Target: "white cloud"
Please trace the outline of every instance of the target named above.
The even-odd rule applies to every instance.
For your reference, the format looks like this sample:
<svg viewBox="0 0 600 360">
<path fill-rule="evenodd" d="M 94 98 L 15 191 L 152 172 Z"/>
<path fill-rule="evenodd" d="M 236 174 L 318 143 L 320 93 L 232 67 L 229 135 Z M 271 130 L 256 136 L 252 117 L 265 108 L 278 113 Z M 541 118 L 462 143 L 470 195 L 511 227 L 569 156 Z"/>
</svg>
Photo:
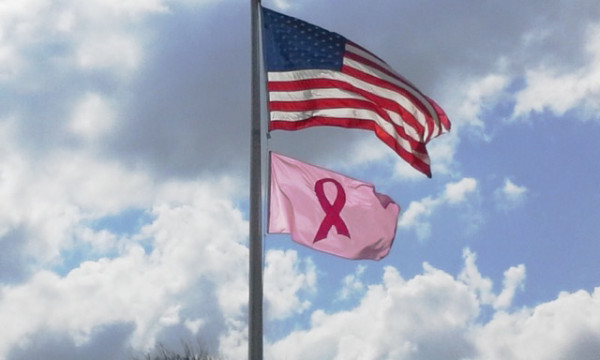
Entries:
<svg viewBox="0 0 600 360">
<path fill-rule="evenodd" d="M 515 199 L 517 199 L 521 198 L 527 192 L 527 188 L 523 186 L 518 186 L 508 179 L 506 179 L 504 187 L 503 186 L 502 191 L 507 197 Z"/>
<path fill-rule="evenodd" d="M 29 271 L 20 283 L 6 282 L 0 286 L 0 357 L 45 331 L 67 336 L 79 345 L 91 342 L 98 330 L 113 323 L 130 322 L 132 333 L 123 335 L 135 348 L 149 347 L 161 332 L 179 326 L 189 332 L 214 336 L 224 355 L 234 359 L 246 357 L 247 249 L 244 244 L 247 226 L 234 201 L 244 192 L 236 181 L 211 174 L 210 180 L 196 178 L 197 168 L 185 174 L 193 176 L 180 181 L 164 168 L 186 156 L 193 162 L 220 152 L 212 145 L 238 143 L 224 140 L 215 133 L 231 133 L 232 127 L 219 128 L 214 118 L 237 119 L 242 110 L 209 99 L 192 109 L 184 96 L 209 86 L 218 94 L 219 84 L 232 84 L 227 76 L 245 76 L 241 52 L 219 51 L 204 42 L 215 31 L 241 40 L 214 40 L 219 49 L 245 50 L 244 30 L 229 26 L 243 17 L 230 11 L 226 22 L 215 12 L 210 27 L 193 27 L 200 12 L 180 23 L 181 18 L 155 21 L 178 4 L 205 4 L 204 0 L 94 0 L 90 1 L 0 0 L 0 79 L 4 104 L 0 131 L 0 242 L 14 239 Z M 282 341 L 277 353 L 323 351 L 321 358 L 352 359 L 360 354 L 367 358 L 413 359 L 462 355 L 475 359 L 552 358 L 552 354 L 566 358 L 587 359 L 598 353 L 598 292 L 563 293 L 558 299 L 524 311 L 510 312 L 515 293 L 524 286 L 525 268 L 520 264 L 505 271 L 502 291 L 494 293 L 491 281 L 478 272 L 474 253 L 466 252 L 464 269 L 457 278 L 426 265 L 422 274 L 405 281 L 395 268 L 387 268 L 381 283 L 367 288 L 359 270 L 344 279 L 340 294 L 365 295 L 356 312 L 312 313 L 314 334 L 297 332 Z M 414 56 L 406 47 L 407 75 L 430 74 L 437 84 L 444 83 L 444 74 L 457 72 L 457 60 L 474 75 L 470 83 L 463 77 L 446 85 L 458 99 L 449 107 L 454 130 L 429 144 L 434 174 L 454 174 L 460 127 L 481 130 L 484 111 L 497 105 L 507 87 L 521 76 L 487 68 L 499 54 L 513 56 L 502 44 L 503 37 L 520 47 L 514 19 L 501 18 L 505 37 L 487 31 L 497 26 L 486 26 L 480 35 L 468 26 L 460 36 L 443 35 L 443 41 L 435 41 L 435 33 L 423 32 L 434 43 L 443 44 L 438 56 Z M 523 62 L 526 86 L 516 97 L 515 117 L 547 109 L 560 114 L 576 107 L 595 117 L 598 109 L 598 28 L 591 28 L 585 65 L 569 72 L 551 62 L 537 63 L 544 53 L 530 53 L 535 62 Z M 312 306 L 306 293 L 317 286 L 310 263 L 291 252 L 271 253 L 266 270 L 276 288 L 266 298 L 280 319 Z M 465 178 L 433 196 L 411 203 L 398 224 L 425 239 L 432 233 L 432 217 L 445 206 L 469 205 L 478 188 L 476 180 Z M 425 178 L 374 138 L 355 147 L 345 131 L 329 148 L 350 143 L 360 156 L 348 155 L 349 161 L 392 163 L 399 178 Z M 144 226 L 128 236 L 89 225 L 106 216 L 116 215 L 133 207 L 149 215 Z M 147 149 L 125 136 L 112 138 L 105 149 L 73 149 L 63 141 L 74 134 L 84 140 L 106 140 L 115 127 L 148 143 Z M 508 181 L 499 192 L 503 201 L 518 202 L 528 195 L 529 189 Z M 476 315 L 484 305 L 496 311 L 491 322 L 479 324 Z M 214 69 L 206 80 L 189 73 L 193 69 Z M 81 264 L 71 263 L 65 253 L 83 251 Z M 144 66 L 141 85 L 128 83 Z M 157 99 L 162 100 L 146 113 L 136 111 Z M 239 98 L 230 88 L 223 88 L 224 99 Z M 456 52 L 467 40 L 473 52 Z M 207 143 L 206 152 L 187 145 Z M 156 51 L 161 59 L 147 59 L 148 51 Z M 306 138 L 295 134 L 306 152 Z M 172 49 L 173 34 L 183 35 Z M 106 150 L 117 144 L 127 149 L 120 151 Z M 418 59 L 420 65 L 410 68 L 411 57 Z M 292 4 L 288 1 L 278 1 L 281 9 Z M 527 24 L 538 24 L 523 12 Z M 216 66 L 217 60 L 228 66 L 226 71 Z M 545 86 L 555 86 L 558 90 L 550 94 Z M 486 16 L 476 16 L 475 21 L 487 22 Z M 308 343 L 315 348 L 294 350 Z M 541 40 L 530 36 L 528 46 Z M 493 15 L 498 8 L 483 7 Z M 164 162 L 147 161 L 164 156 Z M 196 113 L 210 120 L 198 121 Z M 185 67 L 186 53 L 192 61 Z M 60 274 L 52 269 L 62 264 Z M 499 48 L 488 53 L 490 44 Z M 182 151 L 170 152 L 180 144 Z"/>
<path fill-rule="evenodd" d="M 432 172 L 433 176 L 439 176 L 444 174 L 449 175 L 454 175 L 457 164 L 455 158 L 456 152 L 459 142 L 459 137 L 456 130 L 451 130 L 450 133 L 445 134 L 435 139 L 428 144 L 428 150 L 431 160 Z"/>
<path fill-rule="evenodd" d="M 290 1 L 284 0 L 275 0 L 274 2 L 277 8 L 284 10 L 289 9 L 291 6 Z"/>
<path fill-rule="evenodd" d="M 247 301 L 247 224 L 233 202 L 243 192 L 236 179 L 212 176 L 210 181 L 157 180 L 141 170 L 131 169 L 118 162 L 102 159 L 85 152 L 57 148 L 41 156 L 33 157 L 14 143 L 15 118 L 0 121 L 0 231 L 0 240 L 5 247 L 7 237 L 16 236 L 21 250 L 16 254 L 28 260 L 22 262 L 23 269 L 4 269 L 9 272 L 28 271 L 29 275 L 20 284 L 2 283 L 0 287 L 0 319 L 6 326 L 0 332 L 0 358 L 4 358 L 11 349 L 22 348 L 36 334 L 46 332 L 68 336 L 77 346 L 88 343 L 98 330 L 111 324 L 134 324 L 129 344 L 138 350 L 151 346 L 162 330 L 178 325 L 193 332 L 221 329 L 217 336 L 230 354 L 245 350 L 245 309 Z M 131 235 L 93 226 L 96 221 L 118 214 L 133 207 L 149 214 L 144 223 L 132 224 Z M 75 260 L 64 254 L 74 253 Z M 10 279 L 10 273 L 2 273 Z"/>
<path fill-rule="evenodd" d="M 521 360 L 534 358 L 539 360 L 570 359 L 592 360 L 597 358 L 600 351 L 600 344 L 597 340 L 600 335 L 600 288 L 596 288 L 591 294 L 583 290 L 572 293 L 561 293 L 557 299 L 537 306 L 533 308 L 526 308 L 512 313 L 500 311 L 487 323 L 475 328 L 474 335 L 474 340 L 478 350 L 478 356 L 472 359 L 501 360 Z"/>
<path fill-rule="evenodd" d="M 371 285 L 357 307 L 346 311 L 329 314 L 318 311 L 313 313 L 310 329 L 293 332 L 285 338 L 269 346 L 267 359 L 359 359 L 363 360 L 376 359 L 391 359 L 460 358 L 470 354 L 472 348 L 466 336 L 469 322 L 477 316 L 478 306 L 476 299 L 465 285 L 456 281 L 449 275 L 424 263 L 424 273 L 409 280 L 403 279 L 394 267 L 386 267 L 381 284 Z"/>
<path fill-rule="evenodd" d="M 525 200 L 529 191 L 527 187 L 517 185 L 507 178 L 504 183 L 503 187 L 499 188 L 494 192 L 494 196 L 497 203 L 497 208 L 505 210 L 510 209 L 522 204 Z"/>
<path fill-rule="evenodd" d="M 345 300 L 354 295 L 361 293 L 365 288 L 365 284 L 363 283 L 362 276 L 366 269 L 366 265 L 358 265 L 354 274 L 350 274 L 346 276 L 342 279 L 342 287 L 338 294 L 338 300 Z"/>
<path fill-rule="evenodd" d="M 451 183 L 447 184 L 445 190 L 444 197 L 449 204 L 456 204 L 465 201 L 467 195 L 474 192 L 477 188 L 477 181 L 472 178 L 462 178 L 459 182 L 455 183 Z"/>
<path fill-rule="evenodd" d="M 346 152 L 343 160 L 346 167 L 358 166 L 374 162 L 375 161 L 381 161 L 385 159 L 391 159 L 397 155 L 393 154 L 391 150 L 381 143 L 381 141 L 374 136 L 366 136 L 360 138 L 353 147 Z M 336 162 L 340 160 L 336 160 Z"/>
<path fill-rule="evenodd" d="M 97 36 L 89 36 L 81 40 L 77 50 L 74 55 L 77 65 L 86 70 L 107 68 L 120 72 L 124 70 L 133 70 L 137 67 L 141 60 L 141 51 L 138 39 L 126 33 L 100 34 Z"/>
<path fill-rule="evenodd" d="M 486 305 L 490 304 L 494 301 L 493 284 L 489 278 L 484 278 L 480 273 L 475 263 L 476 259 L 476 255 L 468 249 L 464 249 L 463 252 L 463 258 L 465 262 L 465 266 L 459 276 L 459 279 L 468 286 L 471 292 L 476 295 L 480 303 Z"/>
<path fill-rule="evenodd" d="M 525 266 L 521 264 L 515 267 L 511 267 L 505 271 L 504 275 L 503 284 L 503 288 L 502 292 L 498 295 L 494 302 L 494 308 L 499 309 L 507 308 L 511 304 L 517 289 L 524 290 L 525 270 Z"/>
<path fill-rule="evenodd" d="M 112 127 L 115 121 L 115 114 L 109 103 L 100 95 L 92 93 L 85 94 L 77 106 L 76 106 L 69 124 L 69 130 L 75 134 L 87 139 L 95 139 L 107 133 Z"/>
<path fill-rule="evenodd" d="M 109 0 L 105 1 L 97 2 L 98 6 L 105 7 L 115 14 L 121 14 L 137 16 L 140 14 L 151 13 L 164 12 L 168 11 L 168 7 L 163 3 L 167 2 L 163 0 Z"/>
<path fill-rule="evenodd" d="M 206 321 L 203 319 L 197 319 L 193 320 L 187 319 L 184 322 L 185 326 L 194 334 L 197 334 L 198 330 L 205 325 Z"/>
<path fill-rule="evenodd" d="M 264 276 L 264 292 L 266 311 L 266 318 L 271 319 L 282 320 L 292 315 L 301 313 L 308 309 L 311 305 L 310 300 L 300 300 L 301 293 L 310 293 L 316 291 L 316 270 L 314 265 L 310 259 L 299 261 L 296 252 L 291 250 L 284 251 L 280 250 L 271 250 L 266 253 Z"/>
<path fill-rule="evenodd" d="M 466 88 L 466 92 L 463 96 L 462 101 L 456 112 L 458 119 L 457 123 L 461 126 L 470 126 L 482 131 L 484 127 L 484 121 L 481 119 L 482 111 L 488 108 L 489 104 L 494 104 L 503 93 L 508 83 L 508 79 L 506 75 L 500 74 L 488 74 L 481 78 L 475 80 Z"/>
<path fill-rule="evenodd" d="M 34 160 L 12 151 L 2 156 L 0 191 L 4 198 L 0 206 L 0 228 L 4 232 L 27 225 L 30 238 L 22 241 L 27 242 L 28 255 L 43 263 L 55 259 L 63 248 L 71 244 L 76 233 L 81 233 L 85 220 L 116 213 L 130 207 L 146 206 L 150 204 L 153 187 L 151 180 L 143 173 L 127 170 L 118 163 L 103 161 L 89 157 L 82 153 L 59 151 Z"/>
<path fill-rule="evenodd" d="M 417 236 L 421 241 L 429 237 L 431 233 L 431 225 L 427 221 L 421 219 L 429 217 L 441 201 L 431 199 L 430 197 L 418 201 L 414 201 L 409 204 L 408 208 L 401 213 L 398 224 L 398 228 L 411 229 L 415 229 Z"/>
<path fill-rule="evenodd" d="M 464 178 L 459 181 L 454 183 L 448 183 L 442 193 L 436 197 L 427 197 L 419 201 L 414 201 L 409 204 L 408 208 L 401 213 L 397 227 L 408 230 L 414 229 L 420 241 L 428 238 L 431 234 L 431 226 L 428 219 L 439 208 L 445 205 L 456 205 L 467 201 L 469 195 L 477 192 L 477 181 L 472 178 Z"/>
<path fill-rule="evenodd" d="M 352 309 L 327 314 L 320 310 L 313 312 L 310 328 L 295 331 L 267 347 L 267 359 L 299 359 L 316 358 L 339 359 L 412 359 L 524 360 L 533 358 L 542 360 L 567 359 L 594 360 L 600 350 L 600 287 L 589 293 L 582 290 L 571 293 L 561 293 L 557 299 L 529 308 L 519 308 L 511 312 L 510 305 L 515 289 L 520 287 L 525 276 L 524 265 L 510 267 L 505 273 L 504 288 L 499 294 L 493 293 L 491 281 L 480 274 L 475 264 L 475 254 L 465 249 L 465 266 L 458 279 L 425 263 L 423 273 L 408 280 L 403 279 L 394 267 L 386 267 L 381 283 L 370 286 L 358 306 Z M 483 322 L 478 315 L 485 308 L 494 309 L 492 318 Z"/>
<path fill-rule="evenodd" d="M 0 44 L 0 74 L 0 80 L 10 80 L 14 76 L 18 74 L 25 68 L 26 58 L 21 52 L 23 46 L 31 44 L 36 39 L 36 35 L 41 23 L 37 21 L 47 12 L 50 2 L 46 0 L 34 0 L 14 1 L 0 2 Z"/>
<path fill-rule="evenodd" d="M 475 294 L 482 305 L 491 305 L 496 309 L 503 309 L 508 308 L 511 304 L 517 289 L 523 289 L 523 283 L 525 279 L 525 266 L 521 264 L 515 267 L 512 267 L 505 271 L 502 290 L 497 296 L 493 290 L 493 284 L 490 279 L 482 276 L 475 263 L 477 256 L 469 249 L 463 250 L 463 258 L 465 262 L 465 266 L 459 275 L 458 279 L 467 285 L 473 294 Z"/>
<path fill-rule="evenodd" d="M 26 70 L 38 73 L 36 61 L 41 61 L 48 67 L 67 60 L 86 70 L 95 69 L 109 70 L 121 75 L 137 68 L 143 57 L 143 29 L 137 25 L 141 16 L 153 13 L 165 13 L 168 9 L 163 0 L 141 1 L 137 0 L 117 1 L 90 0 L 84 3 L 76 2 L 55 2 L 44 0 L 5 0 L 0 5 L 0 60 L 0 80 L 9 81 L 21 76 L 27 76 Z M 42 85 L 45 77 L 39 76 L 36 87 Z M 37 55 L 41 50 L 46 52 L 38 56 L 31 56 L 32 51 Z M 28 81 L 36 81 L 30 77 Z"/>
<path fill-rule="evenodd" d="M 125 242 L 111 250 L 118 252 L 118 256 L 84 262 L 63 276 L 45 270 L 37 271 L 28 281 L 16 286 L 3 285 L 1 289 L 0 318 L 6 326 L 0 332 L 0 357 L 4 357 L 11 348 L 24 344 L 31 335 L 41 331 L 50 331 L 69 334 L 78 345 L 88 342 L 95 329 L 108 324 L 131 323 L 136 325 L 131 338 L 131 345 L 139 350 L 153 346 L 156 337 L 161 330 L 179 324 L 196 331 L 223 322 L 225 326 L 221 335 L 223 343 L 233 335 L 245 331 L 245 308 L 247 301 L 247 248 L 244 244 L 248 225 L 227 197 L 227 184 L 213 185 L 197 183 L 190 184 L 180 183 L 180 188 L 188 189 L 188 201 L 185 205 L 161 195 L 162 203 L 153 207 L 154 220 Z M 234 347 L 224 348 L 222 352 L 230 354 L 246 348 L 243 340 Z M 153 246 L 150 252 L 138 244 L 148 242 Z M 218 312 L 200 304 L 210 304 L 213 300 Z"/>
<path fill-rule="evenodd" d="M 516 103 L 513 116 L 517 118 L 522 118 L 532 112 L 541 112 L 547 109 L 559 116 L 572 109 L 577 109 L 584 117 L 596 118 L 600 106 L 597 100 L 600 96 L 600 34 L 600 24 L 589 25 L 586 48 L 588 56 L 588 62 L 583 66 L 570 72 L 563 72 L 545 65 L 528 70 L 525 75 L 526 87 L 516 94 Z"/>
</svg>

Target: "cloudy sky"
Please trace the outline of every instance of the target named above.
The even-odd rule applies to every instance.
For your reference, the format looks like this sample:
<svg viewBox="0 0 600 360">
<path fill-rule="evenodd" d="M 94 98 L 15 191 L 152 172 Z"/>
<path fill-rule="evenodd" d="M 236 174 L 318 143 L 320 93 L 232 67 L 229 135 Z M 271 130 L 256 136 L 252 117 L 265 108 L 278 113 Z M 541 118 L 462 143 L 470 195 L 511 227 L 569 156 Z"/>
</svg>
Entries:
<svg viewBox="0 0 600 360">
<path fill-rule="evenodd" d="M 377 54 L 443 106 L 453 123 L 452 132 L 430 142 L 433 180 L 411 169 L 368 131 L 319 129 L 271 133 L 270 149 L 373 183 L 403 207 L 391 255 L 379 262 L 344 260 L 294 245 L 286 234 L 265 237 L 265 359 L 509 359 L 598 359 L 600 352 L 600 171 L 600 6 L 593 0 L 421 1 L 393 0 L 359 1 L 290 0 L 264 0 L 264 5 L 342 34 Z M 163 343 L 177 348 L 182 340 L 201 343 L 229 359 L 245 359 L 247 354 L 248 185 L 250 84 L 249 0 L 0 0 L 0 359 L 129 359 Z"/>
</svg>

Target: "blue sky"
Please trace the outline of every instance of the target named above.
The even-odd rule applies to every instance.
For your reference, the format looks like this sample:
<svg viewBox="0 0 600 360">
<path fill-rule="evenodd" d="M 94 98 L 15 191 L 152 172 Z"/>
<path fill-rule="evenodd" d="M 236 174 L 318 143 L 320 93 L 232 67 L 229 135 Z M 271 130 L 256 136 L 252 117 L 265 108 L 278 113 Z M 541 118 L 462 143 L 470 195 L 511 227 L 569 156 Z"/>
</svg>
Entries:
<svg viewBox="0 0 600 360">
<path fill-rule="evenodd" d="M 415 2 L 386 0 L 371 2 L 346 0 L 342 9 L 336 1 L 265 1 L 264 5 L 340 33 L 377 54 L 443 106 L 453 124 L 453 131 L 429 143 L 434 178 L 428 179 L 408 166 L 369 132 L 326 128 L 271 133 L 270 149 L 374 183 L 379 191 L 390 195 L 402 208 L 391 254 L 380 262 L 344 260 L 295 245 L 285 234 L 265 237 L 265 359 L 597 359 L 600 352 L 600 269 L 598 263 L 600 219 L 600 187 L 597 160 L 600 156 L 600 8 L 592 1 Z M 249 3 L 236 0 L 91 0 L 87 1 L 9 0 L 0 3 L 0 247 L 0 359 L 127 359 L 162 343 L 176 348 L 182 339 L 201 339 L 211 349 L 230 359 L 244 359 L 247 353 L 248 185 L 250 84 Z"/>
</svg>

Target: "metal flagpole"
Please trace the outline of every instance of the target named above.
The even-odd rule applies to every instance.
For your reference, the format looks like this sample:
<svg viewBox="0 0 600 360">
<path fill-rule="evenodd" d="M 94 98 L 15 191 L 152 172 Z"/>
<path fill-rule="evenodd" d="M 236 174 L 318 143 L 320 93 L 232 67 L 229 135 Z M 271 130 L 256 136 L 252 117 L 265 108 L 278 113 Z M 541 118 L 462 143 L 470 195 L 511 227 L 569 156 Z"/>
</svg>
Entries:
<svg viewBox="0 0 600 360">
<path fill-rule="evenodd" d="M 251 105 L 251 151 L 250 174 L 249 245 L 249 323 L 248 342 L 249 360 L 263 360 L 263 284 L 262 243 L 263 239 L 262 226 L 262 149 L 261 142 L 262 138 L 260 100 L 260 47 L 259 16 L 260 0 L 251 0 L 251 75 Z"/>
</svg>

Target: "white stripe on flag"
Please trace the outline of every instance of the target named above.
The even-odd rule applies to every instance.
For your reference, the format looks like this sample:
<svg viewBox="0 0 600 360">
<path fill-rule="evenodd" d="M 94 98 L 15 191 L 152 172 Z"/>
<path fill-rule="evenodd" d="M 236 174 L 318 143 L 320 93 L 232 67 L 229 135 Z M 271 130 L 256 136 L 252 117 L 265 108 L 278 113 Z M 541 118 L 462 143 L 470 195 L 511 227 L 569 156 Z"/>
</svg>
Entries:
<svg viewBox="0 0 600 360">
<path fill-rule="evenodd" d="M 271 91 L 269 94 L 270 101 L 295 102 L 300 102 L 305 101 L 308 99 L 353 99 L 369 101 L 370 100 L 354 92 L 347 91 L 337 88 L 333 88 L 319 89 L 310 89 L 298 91 Z M 385 111 L 395 124 L 403 128 L 407 134 L 416 141 L 422 142 L 422 140 L 417 131 L 410 124 L 406 123 L 398 113 L 387 109 Z"/>
<path fill-rule="evenodd" d="M 425 163 L 429 165 L 429 159 L 427 155 L 414 150 L 409 142 L 400 136 L 392 124 L 384 120 L 376 112 L 365 109 L 341 108 L 335 108 L 331 109 L 318 109 L 303 111 L 271 111 L 270 118 L 273 121 L 279 121 L 296 122 L 301 121 L 315 117 L 321 117 L 345 119 L 348 118 L 375 122 L 378 126 L 394 139 L 402 148 L 411 153 Z"/>
<path fill-rule="evenodd" d="M 275 82 L 279 81 L 290 82 L 301 80 L 320 79 L 331 79 L 345 82 L 362 90 L 394 102 L 413 115 L 422 126 L 426 129 L 426 133 L 419 136 L 413 137 L 418 141 L 422 141 L 427 138 L 427 131 L 428 127 L 424 114 L 414 105 L 412 101 L 401 94 L 394 91 L 377 86 L 343 73 L 337 71 L 323 70 L 296 70 L 298 71 L 278 72 L 268 72 L 268 78 L 269 82 Z M 399 115 L 392 118 L 399 126 L 411 129 L 406 131 L 413 136 L 420 132 L 405 121 Z M 272 90 L 269 95 L 276 93 Z M 270 98 L 271 102 L 275 99 Z M 307 98 L 302 100 L 309 100 Z"/>
<path fill-rule="evenodd" d="M 273 91 L 269 92 L 269 101 L 304 101 L 308 99 L 352 99 L 367 100 L 366 98 L 357 93 L 347 91 L 337 88 L 311 88 L 311 89 L 295 91 Z"/>
<path fill-rule="evenodd" d="M 431 129 L 433 133 L 441 132 L 441 126 L 438 115 L 428 99 L 423 96 L 420 92 L 416 90 L 412 84 L 404 81 L 402 76 L 401 76 L 387 64 L 361 49 L 355 47 L 350 44 L 346 44 L 346 51 L 360 56 L 377 64 L 391 73 L 395 74 L 395 77 L 390 76 L 363 63 L 358 63 L 354 60 L 344 58 L 344 64 L 346 64 L 346 60 L 352 61 L 356 64 L 352 67 L 374 76 L 393 84 L 405 90 L 415 97 L 428 111 L 438 129 Z"/>
</svg>

